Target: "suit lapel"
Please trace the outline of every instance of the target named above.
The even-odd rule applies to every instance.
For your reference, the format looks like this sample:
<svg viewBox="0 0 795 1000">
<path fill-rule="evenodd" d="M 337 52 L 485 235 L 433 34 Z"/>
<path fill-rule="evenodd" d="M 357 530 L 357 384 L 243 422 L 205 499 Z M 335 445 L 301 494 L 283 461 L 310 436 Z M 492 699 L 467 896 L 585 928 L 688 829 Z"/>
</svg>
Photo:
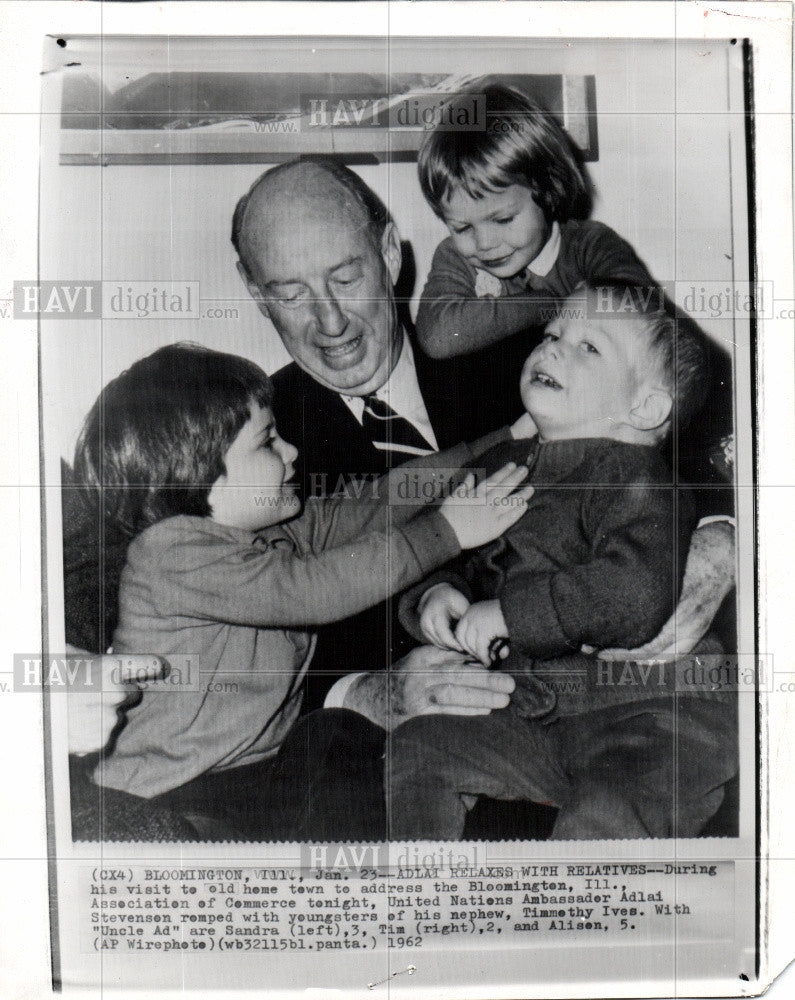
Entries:
<svg viewBox="0 0 795 1000">
<path fill-rule="evenodd" d="M 366 436 L 361 426 L 338 393 L 321 386 L 300 369 L 294 385 L 300 395 L 302 415 L 301 441 L 292 442 L 304 452 L 302 463 L 305 477 L 314 473 L 326 476 L 325 487 L 332 493 L 341 479 L 347 480 L 363 475 L 381 474 L 386 468 L 383 456 Z"/>
</svg>

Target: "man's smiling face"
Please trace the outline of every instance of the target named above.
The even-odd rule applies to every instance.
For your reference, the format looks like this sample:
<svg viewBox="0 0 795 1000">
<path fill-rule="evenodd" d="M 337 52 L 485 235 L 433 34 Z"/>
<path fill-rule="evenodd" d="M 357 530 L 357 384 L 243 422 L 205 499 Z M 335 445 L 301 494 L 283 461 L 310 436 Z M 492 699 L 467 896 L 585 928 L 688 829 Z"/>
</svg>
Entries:
<svg viewBox="0 0 795 1000">
<path fill-rule="evenodd" d="M 255 190 L 246 213 L 246 260 L 252 281 L 248 286 L 262 310 L 270 318 L 295 362 L 319 383 L 331 389 L 353 395 L 365 395 L 384 385 L 399 357 L 402 336 L 396 318 L 392 285 L 400 266 L 400 244 L 393 227 L 388 225 L 380 242 L 373 236 L 365 210 L 332 176 L 310 167 L 281 183 L 293 184 L 285 190 Z"/>
</svg>

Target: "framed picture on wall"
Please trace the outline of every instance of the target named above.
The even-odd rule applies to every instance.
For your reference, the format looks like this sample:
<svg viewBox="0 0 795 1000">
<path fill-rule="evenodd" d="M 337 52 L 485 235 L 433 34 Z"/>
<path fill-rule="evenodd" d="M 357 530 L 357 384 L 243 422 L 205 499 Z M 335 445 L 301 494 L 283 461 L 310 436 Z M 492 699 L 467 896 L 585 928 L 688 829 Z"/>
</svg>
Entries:
<svg viewBox="0 0 795 1000">
<path fill-rule="evenodd" d="M 266 41 L 255 56 L 245 40 L 230 39 L 209 49 L 198 43 L 185 43 L 180 61 L 186 68 L 163 70 L 162 42 L 141 38 L 135 68 L 121 75 L 102 73 L 94 39 L 70 40 L 71 53 L 63 77 L 61 104 L 61 162 L 65 164 L 278 162 L 299 155 L 334 155 L 350 163 L 414 160 L 422 133 L 435 125 L 448 98 L 479 77 L 485 85 L 489 77 L 451 69 L 460 62 L 453 56 L 450 71 L 384 71 L 380 53 L 352 38 L 345 68 L 319 69 L 319 64 L 333 64 L 337 45 L 328 39 L 309 38 Z M 512 73 L 499 76 L 558 117 L 586 161 L 598 159 L 595 79 L 593 75 Z M 481 128 L 486 111 L 475 104 L 459 114 L 458 127 Z M 392 46 L 416 53 L 416 44 L 392 39 Z M 115 62 L 115 54 L 103 49 L 103 66 Z M 276 64 L 290 66 L 279 73 L 261 68 Z M 358 71 L 351 68 L 350 52 L 355 52 Z M 258 68 L 240 70 L 247 63 Z"/>
</svg>

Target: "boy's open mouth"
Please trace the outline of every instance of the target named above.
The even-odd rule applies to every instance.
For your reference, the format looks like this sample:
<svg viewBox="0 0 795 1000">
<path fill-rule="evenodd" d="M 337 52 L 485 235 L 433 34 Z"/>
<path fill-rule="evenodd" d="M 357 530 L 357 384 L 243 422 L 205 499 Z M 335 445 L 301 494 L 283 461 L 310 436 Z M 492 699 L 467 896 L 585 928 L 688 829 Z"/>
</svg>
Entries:
<svg viewBox="0 0 795 1000">
<path fill-rule="evenodd" d="M 533 372 L 531 380 L 533 383 L 540 384 L 547 387 L 560 390 L 564 387 L 551 376 L 545 372 L 537 370 Z"/>
</svg>

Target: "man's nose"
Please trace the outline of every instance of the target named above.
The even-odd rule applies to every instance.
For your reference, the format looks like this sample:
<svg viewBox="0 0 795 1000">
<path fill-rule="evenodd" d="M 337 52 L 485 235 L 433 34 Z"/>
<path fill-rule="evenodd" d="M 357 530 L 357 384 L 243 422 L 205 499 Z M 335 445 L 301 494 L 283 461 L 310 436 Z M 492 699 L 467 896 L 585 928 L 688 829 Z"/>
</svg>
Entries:
<svg viewBox="0 0 795 1000">
<path fill-rule="evenodd" d="M 327 293 L 325 297 L 316 300 L 315 316 L 320 332 L 324 335 L 330 337 L 338 337 L 345 331 L 348 322 L 337 301 L 332 294 Z"/>
</svg>

